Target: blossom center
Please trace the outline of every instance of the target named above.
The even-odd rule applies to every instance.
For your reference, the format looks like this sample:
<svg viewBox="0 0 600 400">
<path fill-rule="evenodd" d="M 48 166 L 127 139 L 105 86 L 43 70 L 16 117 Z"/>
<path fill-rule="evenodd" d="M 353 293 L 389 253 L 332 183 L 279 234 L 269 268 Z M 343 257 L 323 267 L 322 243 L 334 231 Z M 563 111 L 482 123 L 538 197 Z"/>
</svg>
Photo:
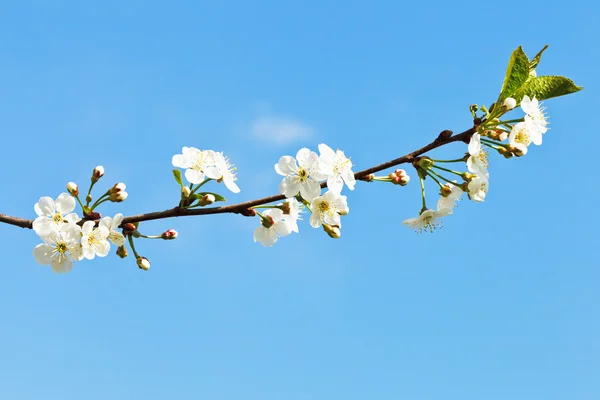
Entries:
<svg viewBox="0 0 600 400">
<path fill-rule="evenodd" d="M 68 251 L 68 246 L 66 242 L 58 242 L 56 245 L 56 251 L 61 254 L 63 254 Z"/>
<path fill-rule="evenodd" d="M 298 179 L 302 182 L 304 182 L 308 180 L 309 175 L 307 171 L 302 167 L 300 167 L 297 173 Z"/>
<path fill-rule="evenodd" d="M 514 140 L 515 142 L 523 144 L 527 146 L 531 143 L 531 140 L 525 128 L 521 128 L 516 134 Z"/>
<path fill-rule="evenodd" d="M 488 153 L 488 152 L 482 149 L 479 153 L 477 157 L 486 168 L 489 166 Z"/>
<path fill-rule="evenodd" d="M 193 163 L 192 164 L 191 169 L 201 172 L 203 172 L 206 162 L 206 155 L 203 151 L 197 156 L 196 156 Z"/>
<path fill-rule="evenodd" d="M 52 221 L 57 224 L 63 222 L 63 218 L 61 214 L 62 213 L 57 213 L 52 216 Z"/>
</svg>

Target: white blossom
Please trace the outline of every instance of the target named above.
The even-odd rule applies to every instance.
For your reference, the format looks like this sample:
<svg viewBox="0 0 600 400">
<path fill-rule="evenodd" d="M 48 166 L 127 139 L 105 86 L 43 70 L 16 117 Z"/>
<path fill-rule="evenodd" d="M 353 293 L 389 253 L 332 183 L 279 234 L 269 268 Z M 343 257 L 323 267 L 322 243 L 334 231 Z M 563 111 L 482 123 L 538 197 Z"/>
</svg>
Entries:
<svg viewBox="0 0 600 400">
<path fill-rule="evenodd" d="M 81 227 L 73 223 L 64 223 L 47 234 L 41 237 L 44 243 L 38 245 L 33 249 L 33 254 L 37 262 L 42 265 L 50 265 L 56 273 L 69 272 L 73 266 L 73 261 L 78 261 L 83 258 L 81 241 Z"/>
<path fill-rule="evenodd" d="M 298 233 L 299 231 L 297 220 L 301 219 L 300 215 L 303 211 L 304 207 L 301 203 L 294 198 L 291 198 L 286 200 L 286 202 L 281 206 L 284 208 L 283 213 L 283 219 L 290 227 L 291 231 Z"/>
<path fill-rule="evenodd" d="M 345 182 L 350 190 L 354 190 L 354 186 L 356 182 L 352 168 L 352 163 L 345 155 L 343 151 L 339 150 L 334 152 L 330 147 L 325 144 L 319 144 L 318 148 L 320 153 L 319 160 L 319 165 L 322 173 L 324 173 L 327 177 L 327 185 L 329 189 L 339 194 L 341 191 Z"/>
<path fill-rule="evenodd" d="M 103 257 L 107 255 L 110 249 L 110 244 L 107 239 L 109 235 L 109 229 L 105 226 L 101 225 L 95 228 L 95 221 L 86 221 L 83 225 L 81 231 L 82 235 L 81 240 L 83 255 L 86 259 L 92 260 L 96 255 Z"/>
<path fill-rule="evenodd" d="M 522 110 L 526 113 L 525 120 L 526 122 L 530 122 L 536 127 L 539 132 L 543 134 L 547 132 L 548 128 L 547 127 L 548 122 L 547 121 L 544 112 L 545 109 L 540 107 L 541 105 L 535 97 L 531 100 L 526 94 L 521 101 L 521 106 Z M 541 138 L 539 143 L 533 143 L 537 144 L 541 144 Z"/>
<path fill-rule="evenodd" d="M 119 213 L 112 218 L 107 216 L 107 217 L 102 218 L 99 225 L 104 227 L 109 231 L 107 239 L 111 242 L 117 246 L 121 246 L 125 243 L 125 239 L 119 228 L 123 220 L 123 214 Z"/>
<path fill-rule="evenodd" d="M 414 229 L 420 233 L 428 231 L 432 232 L 439 227 L 441 223 L 438 219 L 448 215 L 453 211 L 444 208 L 440 210 L 435 210 L 427 209 L 421 212 L 419 216 L 415 218 L 410 218 L 403 221 L 402 225 L 408 225 L 409 229 Z"/>
<path fill-rule="evenodd" d="M 312 227 L 317 228 L 321 227 L 325 223 L 334 226 L 341 227 L 341 221 L 340 214 L 346 214 L 350 211 L 347 205 L 347 200 L 346 196 L 341 196 L 339 193 L 329 190 L 323 196 L 319 196 L 312 200 L 310 207 L 312 214 L 310 218 L 310 223 Z"/>
<path fill-rule="evenodd" d="M 236 169 L 232 164 L 231 166 L 229 159 L 220 152 L 216 152 L 218 153 L 214 153 L 215 167 L 217 168 L 219 177 L 216 179 L 220 180 L 221 178 L 225 185 L 231 192 L 235 193 L 239 193 L 240 189 L 235 182 L 237 179 L 234 172 Z"/>
<path fill-rule="evenodd" d="M 288 198 L 294 197 L 298 192 L 306 201 L 311 201 L 320 195 L 321 191 L 319 182 L 327 177 L 321 173 L 319 166 L 319 159 L 316 153 L 306 148 L 302 148 L 297 153 L 296 158 L 289 156 L 283 156 L 275 166 L 276 172 L 284 177 L 279 186 L 280 193 L 284 194 Z"/>
<path fill-rule="evenodd" d="M 51 232 L 57 230 L 63 224 L 67 222 L 76 223 L 81 220 L 76 213 L 72 213 L 76 206 L 75 199 L 67 193 L 61 193 L 55 201 L 49 197 L 42 197 L 34 206 L 34 210 L 38 216 L 33 222 L 33 230 L 40 236 L 48 235 Z"/>
<path fill-rule="evenodd" d="M 479 133 L 474 133 L 471 138 L 468 147 L 469 157 L 467 160 L 467 167 L 470 172 L 487 176 L 488 174 L 487 168 L 488 166 L 488 155 L 481 144 L 481 138 Z"/>
<path fill-rule="evenodd" d="M 518 156 L 527 154 L 528 146 L 532 143 L 539 145 L 542 143 L 542 135 L 532 123 L 525 122 L 521 122 L 515 125 L 514 125 L 509 135 L 509 146 L 511 146 L 519 152 Z"/>
<path fill-rule="evenodd" d="M 474 201 L 478 202 L 482 202 L 484 201 L 489 188 L 489 182 L 488 177 L 478 175 L 468 183 L 469 198 Z"/>
<path fill-rule="evenodd" d="M 270 247 L 279 239 L 277 238 L 289 235 L 292 231 L 290 225 L 285 221 L 283 221 L 283 212 L 279 209 L 274 208 L 266 210 L 262 213 L 261 224 L 255 231 L 253 236 L 255 242 L 261 242 L 263 246 Z"/>
<path fill-rule="evenodd" d="M 184 174 L 187 180 L 193 184 L 200 184 L 207 178 L 214 179 L 218 179 L 224 174 L 220 174 L 218 169 L 215 165 L 215 152 L 211 150 L 202 150 L 192 147 L 182 147 L 182 154 L 177 154 L 172 157 L 172 165 L 178 168 L 186 169 Z"/>
<path fill-rule="evenodd" d="M 457 201 L 461 198 L 462 194 L 464 193 L 460 186 L 449 183 L 445 185 L 445 191 L 449 192 L 447 196 L 440 196 L 437 205 L 437 211 L 445 209 L 452 213 Z M 455 179 L 454 183 L 458 182 Z"/>
</svg>

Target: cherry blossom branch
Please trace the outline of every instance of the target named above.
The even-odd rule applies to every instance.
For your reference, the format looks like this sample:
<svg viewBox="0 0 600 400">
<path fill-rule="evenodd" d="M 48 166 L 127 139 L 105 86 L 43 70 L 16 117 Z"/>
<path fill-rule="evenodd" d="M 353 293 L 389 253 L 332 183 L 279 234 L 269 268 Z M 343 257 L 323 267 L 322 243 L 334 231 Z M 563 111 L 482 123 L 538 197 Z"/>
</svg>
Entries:
<svg viewBox="0 0 600 400">
<path fill-rule="evenodd" d="M 285 196 L 280 194 L 235 204 L 217 207 L 194 209 L 188 209 L 177 207 L 165 210 L 130 216 L 123 219 L 123 224 L 146 221 L 178 217 L 228 213 L 245 214 L 252 207 L 266 204 L 278 201 L 285 200 Z M 477 124 L 469 129 L 454 136 L 450 130 L 442 131 L 434 141 L 419 149 L 400 157 L 378 165 L 355 173 L 354 175 L 356 180 L 365 180 L 369 175 L 395 166 L 412 162 L 418 157 L 429 151 L 450 143 L 460 141 L 468 143 L 470 138 L 476 131 Z M 32 229 L 33 225 L 33 220 L 24 219 L 3 214 L 0 214 L 0 222 L 23 228 Z M 320 184 L 323 188 L 327 186 L 326 182 Z"/>
</svg>

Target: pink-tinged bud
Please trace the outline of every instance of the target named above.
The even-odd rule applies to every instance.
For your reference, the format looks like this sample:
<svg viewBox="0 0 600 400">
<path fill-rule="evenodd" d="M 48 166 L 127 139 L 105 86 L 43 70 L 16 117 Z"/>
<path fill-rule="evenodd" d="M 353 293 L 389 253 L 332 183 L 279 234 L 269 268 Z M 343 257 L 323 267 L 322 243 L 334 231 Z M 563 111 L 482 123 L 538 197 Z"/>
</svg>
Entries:
<svg viewBox="0 0 600 400">
<path fill-rule="evenodd" d="M 199 204 L 200 206 L 204 206 L 212 204 L 216 201 L 215 196 L 211 194 L 207 194 L 200 198 L 199 200 Z"/>
<path fill-rule="evenodd" d="M 77 184 L 73 182 L 69 182 L 66 187 L 68 192 L 73 196 L 78 196 L 79 193 Z"/>
<path fill-rule="evenodd" d="M 183 186 L 181 190 L 181 192 L 182 198 L 187 199 L 191 194 L 191 189 L 187 186 Z"/>
<path fill-rule="evenodd" d="M 323 228 L 326 233 L 332 238 L 336 239 L 341 237 L 341 232 L 339 226 L 335 225 L 323 224 Z"/>
<path fill-rule="evenodd" d="M 503 107 L 506 108 L 507 111 L 515 108 L 517 104 L 516 100 L 513 98 L 510 97 L 504 100 Z"/>
<path fill-rule="evenodd" d="M 124 258 L 128 256 L 128 254 L 127 250 L 125 246 L 119 246 L 117 249 L 116 253 L 120 258 Z"/>
<path fill-rule="evenodd" d="M 149 261 L 146 257 L 138 257 L 136 261 L 138 267 L 143 270 L 146 271 L 148 271 L 151 265 Z"/>
<path fill-rule="evenodd" d="M 92 182 L 95 183 L 104 175 L 104 170 L 103 166 L 97 166 L 93 171 L 93 173 L 91 179 Z"/>
<path fill-rule="evenodd" d="M 177 238 L 178 234 L 178 233 L 176 230 L 172 229 L 168 229 L 168 230 L 162 233 L 161 238 L 165 240 L 172 240 Z"/>
</svg>

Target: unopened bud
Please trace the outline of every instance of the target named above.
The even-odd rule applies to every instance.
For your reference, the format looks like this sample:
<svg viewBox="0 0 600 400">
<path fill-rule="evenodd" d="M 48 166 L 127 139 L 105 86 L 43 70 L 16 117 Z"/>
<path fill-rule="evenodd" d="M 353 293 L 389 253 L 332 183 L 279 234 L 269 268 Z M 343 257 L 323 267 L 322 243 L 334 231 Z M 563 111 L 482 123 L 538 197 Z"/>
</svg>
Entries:
<svg viewBox="0 0 600 400">
<path fill-rule="evenodd" d="M 125 201 L 128 196 L 128 193 L 124 191 L 119 191 L 121 192 L 113 193 L 109 196 L 109 200 L 112 202 L 121 202 Z"/>
<path fill-rule="evenodd" d="M 394 184 L 398 184 L 402 186 L 406 186 L 410 180 L 410 178 L 407 174 L 405 170 L 401 169 L 397 169 L 394 173 L 395 175 L 395 179 L 391 179 Z"/>
<path fill-rule="evenodd" d="M 124 258 L 128 256 L 128 253 L 126 248 L 124 245 L 118 247 L 116 253 L 120 258 Z"/>
<path fill-rule="evenodd" d="M 510 110 L 514 109 L 516 107 L 517 103 L 515 99 L 511 97 L 510 97 L 506 99 L 505 98 L 503 105 L 503 106 L 507 111 Z"/>
<path fill-rule="evenodd" d="M 143 270 L 146 271 L 148 271 L 151 265 L 149 261 L 146 257 L 138 257 L 136 261 L 138 267 Z"/>
<path fill-rule="evenodd" d="M 519 147 L 511 145 L 508 145 L 508 150 L 514 155 L 518 157 L 524 156 L 525 154 Z"/>
<path fill-rule="evenodd" d="M 137 230 L 137 227 L 132 223 L 126 223 L 122 225 L 123 235 L 130 235 Z"/>
<path fill-rule="evenodd" d="M 124 183 L 120 182 L 116 184 L 110 189 L 109 189 L 108 193 L 111 194 L 117 193 L 125 191 L 126 187 L 126 186 Z"/>
<path fill-rule="evenodd" d="M 252 217 L 256 216 L 256 212 L 254 209 L 250 208 L 246 209 L 245 209 L 239 212 L 242 215 L 248 217 Z"/>
<path fill-rule="evenodd" d="M 199 204 L 200 206 L 204 206 L 212 204 L 216 201 L 215 196 L 211 194 L 206 194 L 201 198 L 199 200 Z"/>
<path fill-rule="evenodd" d="M 69 182 L 66 187 L 68 192 L 73 196 L 78 196 L 79 193 L 77 184 L 73 182 Z"/>
<path fill-rule="evenodd" d="M 189 197 L 191 193 L 191 189 L 187 186 L 183 186 L 181 189 L 181 192 L 182 198 L 186 199 L 189 198 Z"/>
<path fill-rule="evenodd" d="M 177 238 L 178 234 L 178 233 L 176 230 L 172 229 L 168 229 L 168 230 L 164 232 L 161 234 L 161 238 L 165 240 L 172 240 Z"/>
<path fill-rule="evenodd" d="M 326 233 L 332 238 L 336 239 L 341 237 L 341 231 L 339 227 L 340 226 L 335 225 L 323 224 L 323 228 Z"/>
<path fill-rule="evenodd" d="M 92 183 L 96 183 L 104 174 L 104 170 L 103 166 L 97 166 L 93 171 L 93 173 L 91 179 Z"/>
</svg>

